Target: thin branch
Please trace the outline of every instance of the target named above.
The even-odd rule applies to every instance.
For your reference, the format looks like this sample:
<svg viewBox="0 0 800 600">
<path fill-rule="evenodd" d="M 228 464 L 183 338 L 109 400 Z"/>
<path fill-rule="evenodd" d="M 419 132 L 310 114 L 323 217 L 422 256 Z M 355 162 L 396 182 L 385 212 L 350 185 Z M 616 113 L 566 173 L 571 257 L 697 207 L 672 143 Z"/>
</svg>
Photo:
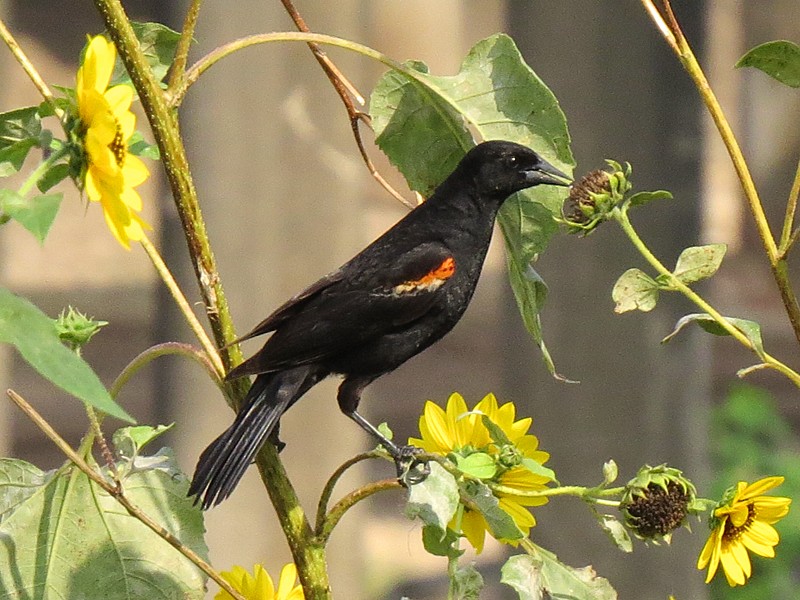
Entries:
<svg viewBox="0 0 800 600">
<path fill-rule="evenodd" d="M 30 404 L 14 391 L 9 389 L 6 394 L 67 457 L 76 467 L 126 509 L 130 515 L 141 522 L 178 551 L 235 598 L 239 600 L 246 600 L 233 588 L 202 558 L 161 525 L 146 514 L 127 498 L 120 487 L 111 484 L 100 474 L 91 467 L 52 427 Z"/>
<path fill-rule="evenodd" d="M 167 87 L 170 92 L 177 86 L 184 75 L 196 24 L 202 0 L 192 0 L 185 17 L 183 26 L 173 62 L 170 71 Z"/>
<path fill-rule="evenodd" d="M 145 235 L 140 242 L 162 280 L 165 284 L 188 324 L 208 356 L 220 380 L 224 377 L 225 371 L 222 361 L 216 348 L 207 335 L 166 264 L 158 251 L 146 235 Z"/>
<path fill-rule="evenodd" d="M 656 26 L 663 37 L 676 53 L 679 52 L 676 39 L 672 32 L 652 0 L 641 0 L 645 8 Z"/>
<path fill-rule="evenodd" d="M 0 18 L 0 36 L 3 40 L 42 96 L 60 119 L 64 112 L 56 105 L 54 97 L 51 91 L 38 72 L 16 41 L 4 23 Z"/>
<path fill-rule="evenodd" d="M 319 534 L 324 524 L 327 506 L 335 486 L 343 474 L 350 468 L 360 462 L 373 458 L 381 458 L 383 454 L 376 450 L 372 450 L 355 456 L 351 458 L 337 468 L 326 483 L 319 500 L 315 524 L 315 532 Z"/>
<path fill-rule="evenodd" d="M 800 162 L 799 160 L 788 199 L 779 246 L 780 259 L 785 259 L 792 244 L 795 236 L 793 234 L 794 222 L 798 199 L 800 196 Z"/>
<path fill-rule="evenodd" d="M 325 544 L 333 530 L 347 511 L 359 502 L 379 492 L 392 489 L 403 489 L 404 486 L 395 478 L 390 478 L 368 484 L 355 490 L 336 503 L 326 516 L 323 525 L 317 536 L 321 543 Z"/>
</svg>

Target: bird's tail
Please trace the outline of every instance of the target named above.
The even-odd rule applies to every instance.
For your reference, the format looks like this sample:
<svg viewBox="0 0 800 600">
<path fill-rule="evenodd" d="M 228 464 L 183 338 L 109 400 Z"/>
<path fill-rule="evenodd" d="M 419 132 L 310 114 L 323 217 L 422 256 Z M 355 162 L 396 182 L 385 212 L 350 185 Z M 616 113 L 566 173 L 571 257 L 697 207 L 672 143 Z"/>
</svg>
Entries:
<svg viewBox="0 0 800 600">
<path fill-rule="evenodd" d="M 243 405 L 232 425 L 206 448 L 200 456 L 188 493 L 205 510 L 220 503 L 230 495 L 239 482 L 260 448 L 290 405 L 323 377 L 311 366 L 302 366 L 283 371 L 258 375 L 251 387 Z"/>
</svg>

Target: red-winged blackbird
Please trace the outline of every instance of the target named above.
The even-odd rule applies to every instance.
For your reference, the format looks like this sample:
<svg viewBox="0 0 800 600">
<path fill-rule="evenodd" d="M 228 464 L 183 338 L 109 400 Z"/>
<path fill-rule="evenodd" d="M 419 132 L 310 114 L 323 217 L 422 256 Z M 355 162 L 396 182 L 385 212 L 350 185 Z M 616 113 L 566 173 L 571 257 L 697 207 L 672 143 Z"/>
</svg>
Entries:
<svg viewBox="0 0 800 600">
<path fill-rule="evenodd" d="M 285 303 L 241 340 L 274 331 L 261 350 L 227 374 L 227 380 L 249 375 L 258 375 L 232 425 L 201 454 L 189 491 L 206 510 L 228 497 L 267 438 L 280 446 L 275 429 L 282 414 L 315 384 L 334 373 L 345 376 L 337 394 L 340 410 L 377 439 L 400 465 L 414 450 L 391 443 L 356 411 L 363 390 L 373 380 L 393 370 L 447 334 L 460 319 L 472 297 L 488 249 L 498 209 L 511 194 L 539 184 L 568 185 L 569 178 L 526 147 L 511 142 L 491 141 L 474 146 L 429 198 L 351 260 Z"/>
</svg>

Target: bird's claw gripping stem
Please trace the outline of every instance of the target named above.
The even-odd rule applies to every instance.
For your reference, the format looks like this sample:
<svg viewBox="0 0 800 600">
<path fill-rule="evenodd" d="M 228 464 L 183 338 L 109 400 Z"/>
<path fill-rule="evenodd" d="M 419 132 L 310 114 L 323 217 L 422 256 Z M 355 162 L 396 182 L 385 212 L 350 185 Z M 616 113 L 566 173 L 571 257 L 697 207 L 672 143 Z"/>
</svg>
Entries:
<svg viewBox="0 0 800 600">
<path fill-rule="evenodd" d="M 427 460 L 421 459 L 418 456 L 424 452 L 421 448 L 410 445 L 399 446 L 391 444 L 392 448 L 386 447 L 387 450 L 394 460 L 397 474 L 398 481 L 405 487 L 407 487 L 421 483 L 427 478 L 430 473 L 430 468 Z"/>
</svg>

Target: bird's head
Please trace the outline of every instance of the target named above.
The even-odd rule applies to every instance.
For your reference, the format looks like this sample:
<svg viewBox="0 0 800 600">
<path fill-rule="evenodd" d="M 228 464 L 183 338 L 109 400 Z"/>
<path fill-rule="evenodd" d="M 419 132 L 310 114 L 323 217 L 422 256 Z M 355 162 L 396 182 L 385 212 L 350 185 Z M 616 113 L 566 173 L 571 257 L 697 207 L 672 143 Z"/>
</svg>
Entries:
<svg viewBox="0 0 800 600">
<path fill-rule="evenodd" d="M 471 175 L 480 195 L 496 197 L 502 201 L 513 193 L 541 184 L 564 186 L 569 186 L 572 180 L 569 176 L 554 167 L 529 148 L 513 142 L 495 140 L 481 143 L 470 150 L 458 165 Z"/>
</svg>

